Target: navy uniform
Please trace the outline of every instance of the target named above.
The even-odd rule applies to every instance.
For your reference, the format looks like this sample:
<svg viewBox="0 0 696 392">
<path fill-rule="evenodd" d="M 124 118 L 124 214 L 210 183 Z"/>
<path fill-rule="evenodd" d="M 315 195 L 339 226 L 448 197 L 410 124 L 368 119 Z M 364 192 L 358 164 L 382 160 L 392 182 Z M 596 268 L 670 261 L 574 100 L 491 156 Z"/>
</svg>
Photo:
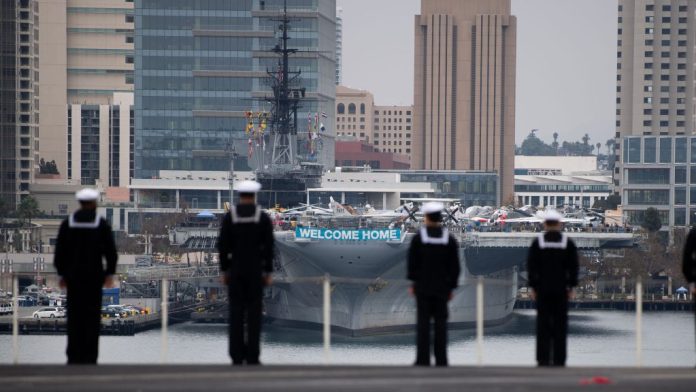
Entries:
<svg viewBox="0 0 696 392">
<path fill-rule="evenodd" d="M 61 278 L 61 286 L 67 286 L 67 329 L 68 339 L 67 350 L 68 364 L 96 364 L 98 355 L 98 343 L 101 323 L 102 289 L 104 285 L 111 286 L 112 277 L 115 273 L 117 261 L 117 253 L 110 224 L 96 214 L 96 202 L 100 193 L 93 189 L 83 189 L 75 194 L 82 207 L 61 223 L 59 230 L 54 257 L 54 264 L 58 274 Z M 107 261 L 103 266 L 103 259 Z"/>
<path fill-rule="evenodd" d="M 430 366 L 430 323 L 434 319 L 434 354 L 437 366 L 447 366 L 447 327 L 448 311 L 447 304 L 457 286 L 460 269 L 457 240 L 449 234 L 447 229 L 441 226 L 441 212 L 445 207 L 440 203 L 426 203 L 422 209 L 426 216 L 427 222 L 413 238 L 409 249 L 408 266 L 408 279 L 413 282 L 412 290 L 416 298 L 417 308 L 417 351 L 416 366 Z"/>
<path fill-rule="evenodd" d="M 229 212 L 223 218 L 218 241 L 221 271 L 228 287 L 230 315 L 229 334 L 229 352 L 234 365 L 248 364 L 253 365 L 259 364 L 260 348 L 260 335 L 262 316 L 262 299 L 264 286 L 270 284 L 270 278 L 273 266 L 274 248 L 273 226 L 271 220 L 255 202 L 254 198 L 261 186 L 255 181 L 242 181 L 237 188 L 240 195 L 240 204 L 231 207 Z"/>
<path fill-rule="evenodd" d="M 696 282 L 696 228 L 692 228 L 688 234 L 686 242 L 683 253 L 682 268 L 683 273 L 685 278 L 692 286 L 692 293 L 696 294 L 693 290 L 693 286 Z M 694 307 L 695 311 L 696 311 L 696 306 Z"/>
<path fill-rule="evenodd" d="M 548 231 L 541 234 L 533 242 L 529 250 L 528 259 L 528 273 L 529 285 L 533 290 L 536 297 L 537 317 L 537 342 L 536 355 L 539 366 L 565 366 L 567 353 L 568 301 L 573 289 L 577 284 L 578 268 L 578 253 L 574 242 L 564 233 L 560 231 L 560 222 L 562 217 L 558 212 L 551 210 L 546 213 L 545 222 Z"/>
</svg>

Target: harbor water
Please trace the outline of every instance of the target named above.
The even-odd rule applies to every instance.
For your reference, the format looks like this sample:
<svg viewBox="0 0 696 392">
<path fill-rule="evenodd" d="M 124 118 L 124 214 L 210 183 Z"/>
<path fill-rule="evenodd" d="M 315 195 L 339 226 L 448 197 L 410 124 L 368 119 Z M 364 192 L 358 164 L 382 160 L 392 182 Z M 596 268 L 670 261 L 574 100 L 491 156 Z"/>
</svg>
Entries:
<svg viewBox="0 0 696 392">
<path fill-rule="evenodd" d="M 572 311 L 570 317 L 569 353 L 568 366 L 634 366 L 636 362 L 635 313 L 622 311 Z M 693 367 L 696 362 L 693 314 L 689 312 L 646 312 L 643 317 L 643 366 L 678 366 Z M 414 334 L 389 335 L 354 338 L 333 335 L 330 364 L 389 365 L 408 365 L 415 359 Z M 502 326 L 485 329 L 483 365 L 533 366 L 535 345 L 535 311 L 521 310 L 515 311 L 511 320 Z M 220 364 L 229 363 L 227 351 L 227 326 L 222 324 L 202 324 L 184 323 L 170 326 L 167 361 L 171 363 Z M 266 325 L 263 333 L 262 362 L 266 364 L 323 364 L 325 360 L 321 331 L 282 328 Z M 161 336 L 159 330 L 151 330 L 131 336 L 105 336 L 101 338 L 99 362 L 105 364 L 152 364 L 160 362 Z M 65 362 L 65 336 L 21 335 L 19 363 L 28 364 L 59 364 Z M 475 365 L 477 360 L 475 334 L 473 330 L 451 330 L 450 335 L 449 357 L 451 365 Z M 0 334 L 0 363 L 12 363 L 12 336 Z"/>
</svg>

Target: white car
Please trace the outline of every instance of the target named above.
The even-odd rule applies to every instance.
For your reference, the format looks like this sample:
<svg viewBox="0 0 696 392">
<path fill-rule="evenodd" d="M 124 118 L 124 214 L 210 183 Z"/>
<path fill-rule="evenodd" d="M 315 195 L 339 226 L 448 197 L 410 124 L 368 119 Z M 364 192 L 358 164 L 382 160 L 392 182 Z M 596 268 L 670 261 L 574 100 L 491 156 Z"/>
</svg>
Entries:
<svg viewBox="0 0 696 392">
<path fill-rule="evenodd" d="M 56 307 L 45 307 L 39 309 L 33 313 L 33 318 L 37 319 L 42 318 L 54 318 L 61 317 L 59 318 L 65 317 L 65 312 L 64 308 Z"/>
</svg>

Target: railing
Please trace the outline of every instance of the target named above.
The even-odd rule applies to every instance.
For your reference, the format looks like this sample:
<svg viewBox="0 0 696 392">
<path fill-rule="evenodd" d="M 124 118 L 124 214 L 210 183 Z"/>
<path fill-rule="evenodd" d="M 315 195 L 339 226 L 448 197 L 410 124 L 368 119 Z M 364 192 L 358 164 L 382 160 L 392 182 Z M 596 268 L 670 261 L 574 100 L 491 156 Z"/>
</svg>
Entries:
<svg viewBox="0 0 696 392">
<path fill-rule="evenodd" d="M 322 290 L 321 299 L 322 313 L 321 317 L 323 349 L 323 362 L 330 365 L 333 361 L 332 354 L 332 292 L 335 285 L 342 284 L 365 285 L 367 290 L 380 279 L 335 278 L 328 275 L 321 276 L 297 278 L 277 277 L 274 282 L 287 285 L 300 284 L 320 285 Z M 485 344 L 486 308 L 486 287 L 493 287 L 504 280 L 494 276 L 471 276 L 460 279 L 460 286 L 466 283 L 467 287 L 475 286 L 475 363 L 480 366 L 484 365 Z M 171 300 L 170 279 L 176 280 L 181 278 L 185 279 L 191 275 L 186 271 L 204 268 L 209 275 L 204 276 L 213 276 L 212 272 L 207 271 L 218 267 L 197 267 L 195 268 L 180 268 L 182 273 L 166 273 L 159 275 L 157 280 L 161 282 L 160 287 L 160 306 L 159 317 L 161 332 L 160 362 L 165 363 L 169 362 L 169 320 Z M 644 365 L 643 319 L 644 297 L 644 285 L 642 280 L 638 279 L 632 284 L 622 280 L 606 282 L 624 292 L 634 289 L 634 295 L 624 295 L 624 299 L 635 307 L 635 324 L 633 328 L 635 333 L 635 344 L 634 351 L 636 368 Z M 19 342 L 19 310 L 18 295 L 19 288 L 17 275 L 13 275 L 12 280 L 13 303 L 12 322 L 12 363 L 18 364 L 20 349 Z M 382 286 L 395 285 L 401 285 L 405 287 L 411 283 L 403 279 L 384 279 L 380 281 Z M 682 289 L 677 300 L 687 305 L 687 294 Z M 155 275 L 145 275 L 148 280 Z M 581 299 L 576 303 L 581 303 L 588 299 Z M 671 301 L 677 301 L 672 296 Z"/>
</svg>

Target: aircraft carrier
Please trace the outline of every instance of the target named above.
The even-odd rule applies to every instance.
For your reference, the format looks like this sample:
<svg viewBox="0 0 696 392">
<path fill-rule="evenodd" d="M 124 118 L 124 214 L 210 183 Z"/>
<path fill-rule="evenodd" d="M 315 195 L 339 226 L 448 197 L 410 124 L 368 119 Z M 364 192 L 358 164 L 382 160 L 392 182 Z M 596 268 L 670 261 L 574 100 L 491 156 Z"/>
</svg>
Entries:
<svg viewBox="0 0 696 392">
<path fill-rule="evenodd" d="M 307 278 L 319 278 L 328 273 L 332 281 L 331 310 L 331 322 L 334 329 L 354 336 L 411 330 L 416 320 L 415 301 L 407 291 L 411 283 L 406 279 L 407 251 L 413 233 L 406 229 L 395 229 L 387 223 L 366 228 L 349 224 L 351 217 L 344 220 L 332 218 L 328 227 L 309 229 L 304 227 L 275 232 L 278 250 L 277 275 L 285 282 L 274 285 L 264 302 L 267 315 L 274 323 L 302 326 L 319 326 L 322 321 L 322 286 L 314 282 L 307 282 Z M 480 275 L 484 280 L 484 318 L 487 325 L 502 324 L 509 318 L 513 310 L 518 288 L 518 271 L 525 264 L 528 246 L 538 233 L 528 232 L 451 232 L 458 238 L 462 271 L 458 287 L 450 304 L 450 325 L 454 327 L 469 327 L 475 324 L 476 283 Z M 593 250 L 632 247 L 634 240 L 633 233 L 579 232 L 569 233 L 581 250 Z"/>
</svg>

